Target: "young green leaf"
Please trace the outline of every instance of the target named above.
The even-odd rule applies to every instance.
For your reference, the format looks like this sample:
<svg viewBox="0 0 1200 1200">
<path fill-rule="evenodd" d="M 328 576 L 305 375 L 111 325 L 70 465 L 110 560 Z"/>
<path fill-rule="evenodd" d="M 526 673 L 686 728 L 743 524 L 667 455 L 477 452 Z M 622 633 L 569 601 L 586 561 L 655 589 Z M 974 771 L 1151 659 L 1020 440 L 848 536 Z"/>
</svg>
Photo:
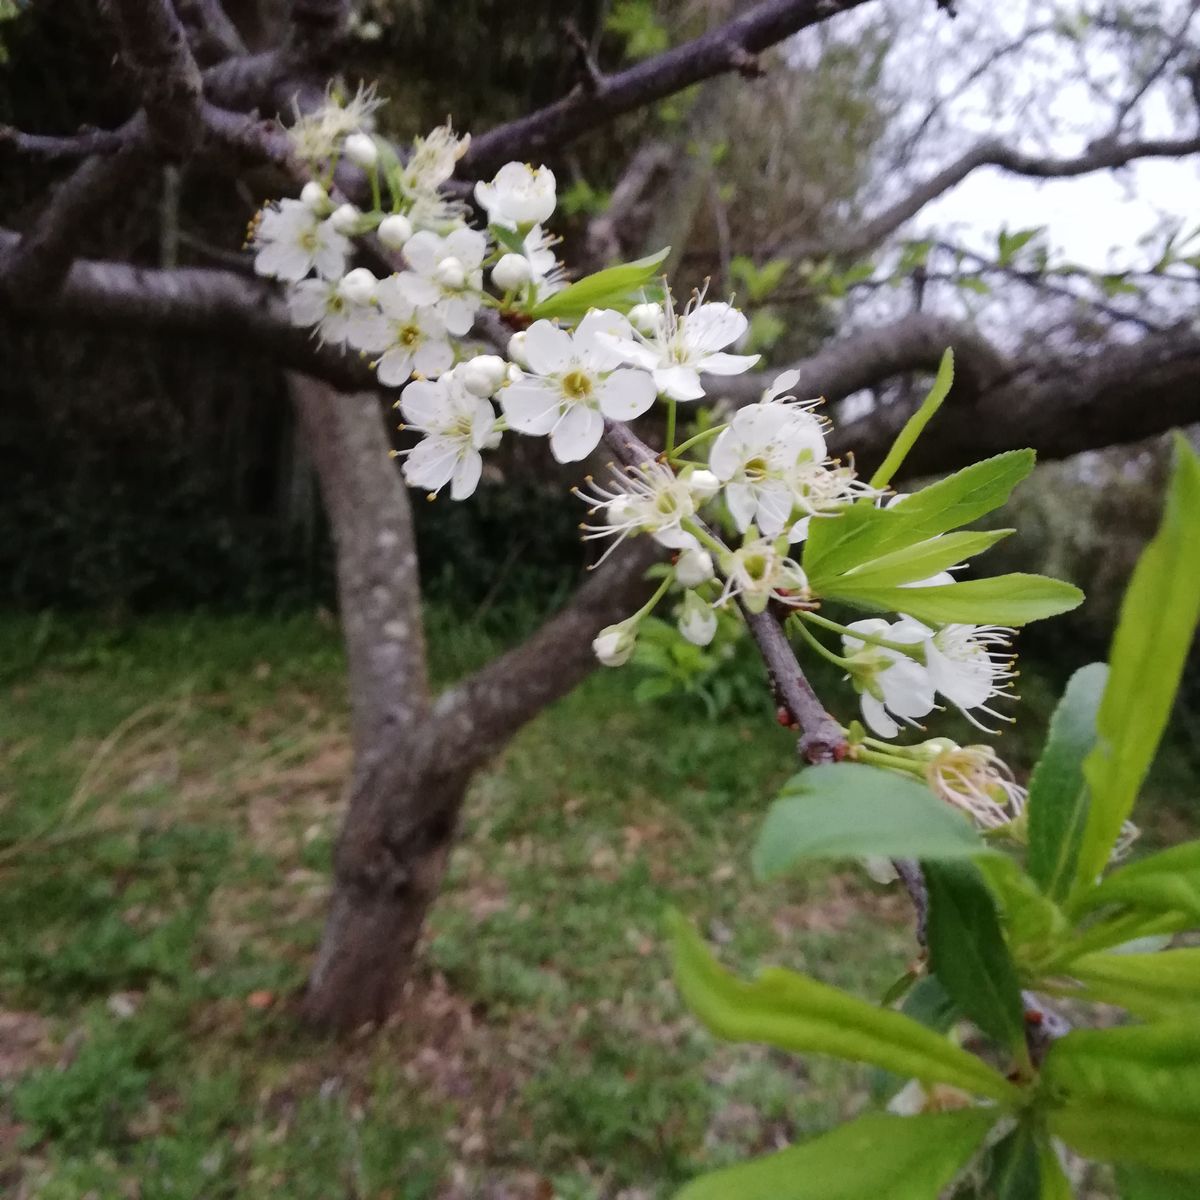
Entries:
<svg viewBox="0 0 1200 1200">
<path fill-rule="evenodd" d="M 1116 1174 L 1120 1200 L 1195 1200 L 1200 1194 L 1200 1174 L 1181 1174 L 1122 1164 L 1117 1167 Z"/>
<path fill-rule="evenodd" d="M 1036 1129 L 1027 1121 L 1021 1121 L 1017 1126 L 992 1147 L 985 1160 L 985 1189 L 989 1200 L 1036 1200 L 1041 1189 L 1038 1139 Z"/>
<path fill-rule="evenodd" d="M 1200 461 L 1183 436 L 1177 436 L 1174 468 L 1159 529 L 1138 562 L 1124 597 L 1110 655 L 1110 675 L 1097 720 L 1099 740 L 1084 766 L 1092 797 L 1077 866 L 1077 892 L 1090 887 L 1105 865 L 1161 740 L 1200 614 Z"/>
<path fill-rule="evenodd" d="M 984 1062 L 902 1014 L 877 1007 L 844 992 L 795 973 L 775 968 L 763 970 L 753 982 L 745 982 L 728 973 L 713 957 L 690 925 L 675 912 L 669 915 L 674 936 L 675 980 L 686 1003 L 712 1033 L 727 1040 L 757 1042 L 796 1052 L 821 1053 L 853 1061 L 872 1063 L 905 1078 L 947 1083 L 996 1100 L 1005 1106 L 1019 1103 L 1023 1093 Z"/>
<path fill-rule="evenodd" d="M 1200 841 L 1191 841 L 1168 849 L 1118 869 L 1094 888 L 1082 894 L 1076 907 L 1081 912 L 1118 903 L 1149 912 L 1177 912 L 1188 915 L 1200 925 Z"/>
<path fill-rule="evenodd" d="M 1200 1022 L 1186 1020 L 1100 1030 L 1077 1030 L 1053 1043 L 1042 1065 L 1042 1087 L 1052 1106 L 1046 1111 L 1050 1130 L 1083 1155 L 1105 1161 L 1137 1163 L 1177 1171 L 1200 1171 Z"/>
<path fill-rule="evenodd" d="M 867 1114 L 805 1144 L 706 1175 L 690 1183 L 677 1193 L 674 1200 L 880 1200 L 936 1200 L 977 1150 L 997 1116 L 986 1109 L 974 1108 L 954 1112 L 907 1117 Z"/>
<path fill-rule="evenodd" d="M 1084 955 L 1072 961 L 1068 969 L 1070 974 L 1083 985 L 1083 993 L 1087 998 L 1118 1005 L 1138 1016 L 1149 1019 L 1200 1018 L 1200 948 L 1182 948 L 1154 953 L 1098 953 Z"/>
<path fill-rule="evenodd" d="M 536 305 L 529 315 L 533 319 L 582 317 L 589 309 L 610 307 L 624 309 L 637 302 L 640 290 L 650 283 L 669 253 L 668 247 L 655 254 L 635 261 L 607 268 L 581 279 Z"/>
<path fill-rule="evenodd" d="M 752 863 L 759 878 L 768 879 L 786 871 L 799 861 L 822 858 L 857 858 L 869 855 L 912 858 L 961 858 L 989 852 L 966 816 L 939 801 L 922 781 L 899 773 L 855 763 L 810 767 L 788 781 L 767 814 L 753 851 Z"/>
<path fill-rule="evenodd" d="M 836 517 L 813 521 L 804 549 L 803 565 L 809 578 L 828 578 L 841 574 L 866 561 L 927 540 L 970 523 L 1005 503 L 1015 486 L 1032 471 L 1035 460 L 1034 451 L 1016 449 L 972 465 L 906 497 L 901 503 L 885 510 L 866 503 L 851 506 Z"/>
<path fill-rule="evenodd" d="M 1061 900 L 1066 896 L 1074 879 L 1074 870 L 1088 809 L 1088 794 L 1082 764 L 1096 742 L 1096 718 L 1108 673 L 1107 665 L 1094 662 L 1073 674 L 1051 719 L 1046 745 L 1031 777 L 1026 809 L 1029 841 L 1027 870 L 1049 897 Z"/>
<path fill-rule="evenodd" d="M 931 969 L 948 994 L 978 1027 L 1024 1062 L 1027 1057 L 1022 1003 L 1016 971 L 1003 935 L 992 896 L 978 869 L 969 862 L 922 862 L 928 895 L 927 935 Z"/>
<path fill-rule="evenodd" d="M 1010 574 L 937 586 L 915 587 L 877 587 L 845 588 L 840 578 L 824 595 L 873 611 L 901 612 L 932 624 L 962 623 L 1019 626 L 1070 611 L 1083 601 L 1083 592 L 1068 583 L 1037 575 Z"/>
<path fill-rule="evenodd" d="M 1070 923 L 1060 908 L 1040 890 L 1031 877 L 1009 856 L 998 854 L 974 859 L 998 903 L 1008 944 L 1015 960 L 1019 963 L 1029 960 L 1041 961 L 1061 947 L 1071 931 Z"/>
<path fill-rule="evenodd" d="M 1040 1189 L 1037 1200 L 1073 1200 L 1074 1195 L 1072 1185 L 1064 1172 L 1053 1144 L 1047 1136 L 1039 1137 L 1038 1150 Z"/>
<path fill-rule="evenodd" d="M 827 580 L 810 580 L 810 586 L 819 594 L 835 589 L 844 596 L 857 587 L 896 586 L 924 580 L 981 553 L 1012 533 L 1012 528 L 981 532 L 952 532 L 929 539 L 865 562 L 847 573 Z"/>
<path fill-rule="evenodd" d="M 941 359 L 935 379 L 930 391 L 917 409 L 905 424 L 881 465 L 870 480 L 870 486 L 880 488 L 886 487 L 929 422 L 940 408 L 950 391 L 954 376 L 954 357 L 952 348 L 947 348 Z"/>
</svg>

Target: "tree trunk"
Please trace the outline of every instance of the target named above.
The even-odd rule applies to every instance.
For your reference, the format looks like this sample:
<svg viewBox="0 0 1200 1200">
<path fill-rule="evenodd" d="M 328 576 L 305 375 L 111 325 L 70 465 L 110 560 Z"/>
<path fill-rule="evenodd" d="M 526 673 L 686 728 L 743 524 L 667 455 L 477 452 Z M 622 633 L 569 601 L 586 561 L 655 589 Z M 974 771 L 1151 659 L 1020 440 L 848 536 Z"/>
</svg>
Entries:
<svg viewBox="0 0 1200 1200">
<path fill-rule="evenodd" d="M 355 782 L 350 807 L 335 856 L 335 886 L 323 936 L 304 1002 L 304 1015 L 314 1026 L 346 1033 L 368 1023 L 381 1023 L 395 1011 L 428 911 L 440 890 L 468 778 L 432 780 L 406 772 L 407 779 L 390 778 L 390 771 L 365 772 Z"/>
</svg>

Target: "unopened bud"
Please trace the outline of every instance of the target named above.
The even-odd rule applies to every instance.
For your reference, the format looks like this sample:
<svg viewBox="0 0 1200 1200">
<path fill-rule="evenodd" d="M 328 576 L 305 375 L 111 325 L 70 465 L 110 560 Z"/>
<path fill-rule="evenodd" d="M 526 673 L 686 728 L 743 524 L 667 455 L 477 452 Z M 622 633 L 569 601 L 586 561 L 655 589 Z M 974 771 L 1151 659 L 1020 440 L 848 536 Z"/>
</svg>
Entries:
<svg viewBox="0 0 1200 1200">
<path fill-rule="evenodd" d="M 324 215 L 330 210 L 330 202 L 326 190 L 319 182 L 309 181 L 303 187 L 300 194 L 300 201 L 311 211 L 317 215 Z"/>
<path fill-rule="evenodd" d="M 402 214 L 393 214 L 384 218 L 378 227 L 377 234 L 382 244 L 389 249 L 396 250 L 401 250 L 414 233 L 410 220 Z"/>
<path fill-rule="evenodd" d="M 459 373 L 463 384 L 470 393 L 482 398 L 487 398 L 493 395 L 506 379 L 507 365 L 503 359 L 495 355 L 479 355 L 462 364 Z"/>
<path fill-rule="evenodd" d="M 522 255 L 507 252 L 494 266 L 491 273 L 492 282 L 501 293 L 513 291 L 528 282 L 531 277 L 531 269 L 528 260 Z"/>
<path fill-rule="evenodd" d="M 361 132 L 355 132 L 346 137 L 344 144 L 344 152 L 347 158 L 356 165 L 365 170 L 372 168 L 377 164 L 379 155 L 378 148 L 374 139 L 368 134 Z"/>
<path fill-rule="evenodd" d="M 592 642 L 593 651 L 602 665 L 613 667 L 624 665 L 632 656 L 636 642 L 636 635 L 634 630 L 622 624 L 605 627 Z"/>
<path fill-rule="evenodd" d="M 343 297 L 358 305 L 367 305 L 374 299 L 378 281 L 371 271 L 366 268 L 355 268 L 344 276 L 339 285 L 339 291 Z"/>
<path fill-rule="evenodd" d="M 718 624 L 716 615 L 712 608 L 693 592 L 685 593 L 684 605 L 678 621 L 679 632 L 688 642 L 701 647 L 709 645 L 715 636 Z"/>
<path fill-rule="evenodd" d="M 706 551 L 697 547 L 690 547 L 683 550 L 676 564 L 676 580 L 686 588 L 693 588 L 713 578 L 714 569 L 711 557 Z"/>
<path fill-rule="evenodd" d="M 357 230 L 361 215 L 358 209 L 350 203 L 344 203 L 334 210 L 329 219 L 332 227 L 335 231 L 344 235 L 354 234 Z"/>
<path fill-rule="evenodd" d="M 462 288 L 466 281 L 466 273 L 463 264 L 457 257 L 449 256 L 439 262 L 434 272 L 434 279 L 444 287 L 453 290 Z"/>
<path fill-rule="evenodd" d="M 658 331 L 664 316 L 663 308 L 658 304 L 650 302 L 636 304 L 629 312 L 628 317 L 630 322 L 636 330 L 646 336 L 652 336 Z"/>
<path fill-rule="evenodd" d="M 700 503 L 705 502 L 715 496 L 721 487 L 720 479 L 711 471 L 701 468 L 692 471 L 686 475 L 685 481 L 695 500 Z"/>
<path fill-rule="evenodd" d="M 525 354 L 526 331 L 518 331 L 512 335 L 508 343 L 507 350 L 508 358 L 522 368 L 528 368 L 529 364 Z"/>
</svg>

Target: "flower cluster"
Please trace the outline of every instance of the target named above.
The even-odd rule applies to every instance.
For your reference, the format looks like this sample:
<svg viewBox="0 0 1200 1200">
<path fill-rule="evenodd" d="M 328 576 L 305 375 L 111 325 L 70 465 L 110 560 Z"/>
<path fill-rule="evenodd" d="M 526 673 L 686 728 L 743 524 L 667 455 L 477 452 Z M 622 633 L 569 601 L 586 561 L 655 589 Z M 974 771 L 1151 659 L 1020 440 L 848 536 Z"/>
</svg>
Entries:
<svg viewBox="0 0 1200 1200">
<path fill-rule="evenodd" d="M 556 178 L 548 167 L 511 162 L 473 189 L 483 227 L 472 226 L 470 207 L 444 190 L 468 144 L 448 124 L 419 139 L 401 156 L 372 132 L 376 97 L 362 90 L 348 100 L 335 96 L 291 127 L 295 148 L 315 173 L 297 199 L 281 199 L 258 214 L 250 229 L 257 273 L 283 282 L 291 319 L 324 341 L 367 356 L 383 386 L 403 388 L 397 405 L 415 442 L 399 453 L 408 484 L 461 501 L 477 490 L 484 459 L 507 431 L 547 439 L 550 456 L 564 464 L 585 460 L 596 451 L 610 424 L 637 420 L 659 403 L 665 411 L 666 449 L 575 490 L 588 507 L 583 539 L 607 542 L 599 563 L 630 537 L 647 535 L 673 554 L 654 595 L 642 609 L 596 636 L 592 649 L 604 665 L 619 666 L 634 656 L 639 622 L 672 595 L 680 636 L 703 648 L 717 637 L 719 609 L 758 614 L 773 606 L 791 630 L 843 669 L 859 696 L 863 721 L 876 738 L 891 739 L 947 702 L 979 724 L 1014 675 L 1006 628 L 919 620 L 902 612 L 840 625 L 818 612 L 823 597 L 805 572 L 807 544 L 817 523 L 837 518 L 856 505 L 892 507 L 904 499 L 858 477 L 852 463 L 831 457 L 819 400 L 797 399 L 800 372 L 787 370 L 720 424 L 706 409 L 681 443 L 674 434 L 696 400 L 721 398 L 721 380 L 750 370 L 759 356 L 738 351 L 749 331 L 746 315 L 700 288 L 681 304 L 640 263 L 598 274 L 569 288 L 548 224 L 557 207 Z M 1022 793 L 989 748 L 947 745 L 919 764 L 933 790 L 989 828 L 1009 824 L 1020 814 Z M 343 160 L 365 173 L 373 204 L 361 210 L 331 191 L 335 171 Z M 514 330 L 500 347 L 487 309 Z M 931 588 L 954 583 L 946 572 L 906 586 Z M 822 631 L 840 636 L 840 654 L 818 639 Z M 505 353 L 484 353 L 473 335 Z"/>
</svg>

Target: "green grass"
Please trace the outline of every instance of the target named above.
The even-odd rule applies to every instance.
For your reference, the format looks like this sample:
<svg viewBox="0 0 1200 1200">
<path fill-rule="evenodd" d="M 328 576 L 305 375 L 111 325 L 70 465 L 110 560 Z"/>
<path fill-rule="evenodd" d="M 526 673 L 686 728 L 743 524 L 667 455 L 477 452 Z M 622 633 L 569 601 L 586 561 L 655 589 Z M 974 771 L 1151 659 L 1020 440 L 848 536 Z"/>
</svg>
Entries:
<svg viewBox="0 0 1200 1200">
<path fill-rule="evenodd" d="M 320 925 L 349 752 L 341 652 L 331 621 L 310 617 L 281 620 L 176 618 L 111 629 L 19 617 L 0 620 L 4 702 L 0 730 L 0 1193 L 70 1200 L 91 1196 L 404 1200 L 451 1196 L 657 1198 L 694 1173 L 817 1131 L 867 1103 L 868 1076 L 833 1063 L 714 1043 L 683 1011 L 669 981 L 660 923 L 667 904 L 686 911 L 738 969 L 777 960 L 876 998 L 915 952 L 906 901 L 849 871 L 818 870 L 799 882 L 762 888 L 747 878 L 747 849 L 768 798 L 792 768 L 792 740 L 765 711 L 708 720 L 700 703 L 631 705 L 632 673 L 603 672 L 531 725 L 473 789 L 444 895 L 433 915 L 401 1018 L 374 1038 L 336 1043 L 313 1038 L 293 1018 Z M 435 615 L 430 624 L 436 674 L 448 678 L 487 658 L 497 637 Z M 1162 785 L 1175 787 L 1188 771 L 1176 755 Z M 1034 684 L 1027 703 L 1044 708 L 1050 692 Z"/>
</svg>

